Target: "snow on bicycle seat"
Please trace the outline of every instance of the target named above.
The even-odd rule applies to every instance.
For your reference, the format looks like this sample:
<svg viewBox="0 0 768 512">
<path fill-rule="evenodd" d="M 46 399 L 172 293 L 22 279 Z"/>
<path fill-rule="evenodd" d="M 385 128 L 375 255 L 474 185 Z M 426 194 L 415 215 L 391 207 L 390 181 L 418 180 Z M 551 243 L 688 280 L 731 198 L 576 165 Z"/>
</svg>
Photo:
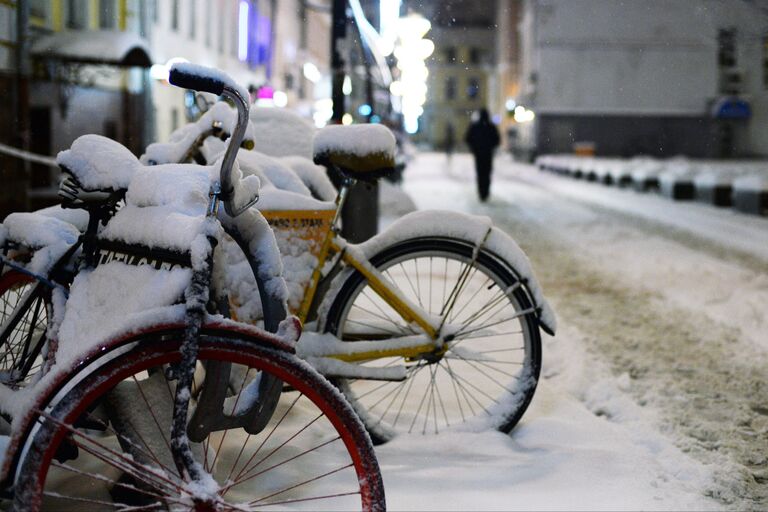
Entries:
<svg viewBox="0 0 768 512">
<path fill-rule="evenodd" d="M 351 125 L 347 126 L 335 125 L 325 127 L 316 134 L 314 141 L 314 160 L 317 164 L 335 167 L 357 179 L 373 179 L 392 171 L 395 166 L 395 154 L 396 142 L 394 136 L 389 129 L 382 125 L 376 124 L 367 125 Z"/>
<path fill-rule="evenodd" d="M 93 133 L 76 138 L 70 149 L 60 152 L 57 156 L 57 162 L 65 172 L 71 174 L 85 191 L 113 191 L 126 189 L 133 175 L 141 165 L 138 159 L 126 148 L 121 144 L 108 138 Z"/>
</svg>

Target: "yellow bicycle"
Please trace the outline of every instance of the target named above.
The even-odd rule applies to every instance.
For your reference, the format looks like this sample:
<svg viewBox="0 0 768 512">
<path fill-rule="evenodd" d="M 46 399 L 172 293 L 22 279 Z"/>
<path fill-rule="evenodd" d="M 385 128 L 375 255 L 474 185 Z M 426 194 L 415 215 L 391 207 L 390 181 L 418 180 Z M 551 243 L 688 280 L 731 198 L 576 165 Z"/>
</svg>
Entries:
<svg viewBox="0 0 768 512">
<path fill-rule="evenodd" d="M 541 366 L 540 328 L 554 335 L 555 318 L 536 281 L 527 257 L 512 239 L 485 219 L 447 211 L 423 211 L 406 215 L 381 234 L 360 245 L 349 244 L 340 236 L 339 217 L 354 180 L 375 180 L 394 166 L 394 142 L 387 128 L 375 125 L 326 127 L 315 138 L 315 161 L 342 177 L 334 212 L 303 212 L 311 218 L 325 218 L 316 263 L 296 316 L 309 325 L 299 344 L 298 353 L 334 381 L 358 413 L 376 443 L 382 443 L 401 433 L 437 434 L 450 428 L 511 430 L 520 419 L 533 397 Z M 277 212 L 261 211 L 269 220 L 278 217 Z"/>
</svg>

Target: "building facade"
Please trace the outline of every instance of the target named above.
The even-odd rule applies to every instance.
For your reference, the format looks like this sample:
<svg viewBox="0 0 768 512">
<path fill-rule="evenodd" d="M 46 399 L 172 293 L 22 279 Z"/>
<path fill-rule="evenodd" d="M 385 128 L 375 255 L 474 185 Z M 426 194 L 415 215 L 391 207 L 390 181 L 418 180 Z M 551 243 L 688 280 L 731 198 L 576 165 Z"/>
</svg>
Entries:
<svg viewBox="0 0 768 512">
<path fill-rule="evenodd" d="M 294 107 L 308 117 L 320 110 L 329 110 L 330 87 L 329 60 L 330 36 L 329 0 L 102 0 L 19 0 L 0 3 L 0 91 L 7 100 L 0 116 L 0 143 L 42 155 L 54 156 L 84 133 L 98 133 L 119 141 L 139 156 L 149 142 L 167 140 L 170 133 L 196 115 L 194 97 L 167 83 L 167 69 L 173 62 L 184 60 L 222 69 L 253 92 L 253 99 L 272 105 Z M 59 169 L 0 154 L 0 177 L 4 184 L 0 193 L 0 219 L 8 212 L 39 207 L 54 201 Z"/>
<path fill-rule="evenodd" d="M 457 148 L 464 148 L 463 138 L 474 112 L 481 108 L 490 108 L 496 122 L 500 122 L 500 112 L 494 112 L 493 105 L 498 94 L 497 55 L 497 0 L 481 0 L 473 3 L 454 1 L 406 2 L 406 8 L 423 15 L 432 22 L 432 27 L 425 37 L 435 42 L 435 51 L 427 62 L 428 72 L 428 92 L 423 114 L 419 122 L 419 130 L 413 137 L 414 141 L 435 148 L 445 148 L 450 132 Z"/>
<path fill-rule="evenodd" d="M 768 155 L 768 132 L 763 128 L 768 120 L 767 15 L 763 2 L 717 0 L 618 2 L 610 0 L 525 0 L 521 35 L 522 85 L 517 101 L 536 113 L 530 131 L 539 153 L 570 152 L 578 143 L 588 143 L 598 155 L 625 155 L 646 154 L 665 157 L 681 154 L 696 157 Z"/>
</svg>

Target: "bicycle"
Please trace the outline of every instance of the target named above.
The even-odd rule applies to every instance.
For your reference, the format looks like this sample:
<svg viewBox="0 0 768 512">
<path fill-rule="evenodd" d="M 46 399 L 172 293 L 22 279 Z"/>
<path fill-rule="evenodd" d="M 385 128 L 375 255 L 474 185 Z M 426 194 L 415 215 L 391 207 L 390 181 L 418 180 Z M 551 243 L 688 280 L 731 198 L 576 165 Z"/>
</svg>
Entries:
<svg viewBox="0 0 768 512">
<path fill-rule="evenodd" d="M 289 318 L 279 323 L 276 335 L 214 315 L 216 299 L 211 287 L 214 248 L 222 227 L 236 237 L 240 221 L 254 234 L 256 212 L 247 209 L 257 191 L 232 178 L 230 169 L 245 126 L 239 122 L 219 169 L 219 178 L 211 188 L 210 168 L 191 166 L 180 170 L 192 175 L 186 189 L 176 183 L 183 175 L 164 168 L 173 182 L 162 187 L 161 170 L 132 178 L 125 204 L 97 236 L 93 217 L 80 247 L 87 264 L 73 279 L 65 305 L 53 300 L 56 337 L 49 340 L 49 369 L 33 384 L 14 391 L 0 385 L 0 409 L 14 417 L 3 466 L 4 491 L 17 511 L 86 503 L 103 508 L 226 510 L 295 506 L 339 508 L 339 504 L 372 511 L 385 508 L 381 479 L 370 442 L 351 408 L 317 372 L 295 357 L 291 340 L 298 336 L 297 325 Z M 239 118 L 247 120 L 247 104 L 239 88 L 226 77 L 191 65 L 177 65 L 171 72 L 172 83 L 231 97 L 238 107 Z M 164 243 L 149 248 L 138 240 L 149 235 L 126 222 L 140 213 L 162 213 L 167 205 L 172 212 L 183 206 L 197 229 L 151 240 Z M 149 305 L 131 298 L 112 304 L 102 301 L 108 285 L 130 284 Z M 257 252 L 248 249 L 261 280 L 274 280 L 268 262 L 256 260 L 270 249 Z M 165 203 L 169 186 L 193 199 L 192 203 Z M 128 319 L 107 330 L 103 323 L 113 309 Z M 85 201 L 91 207 L 104 207 L 104 196 Z M 280 292 L 273 286 L 264 293 L 280 303 Z M 226 215 L 217 211 L 222 201 Z M 83 345 L 74 347 L 73 336 Z M 64 315 L 55 310 L 64 305 Z"/>
<path fill-rule="evenodd" d="M 407 216 L 383 234 L 357 248 L 346 243 L 338 234 L 339 212 L 355 179 L 374 179 L 393 168 L 391 134 L 381 127 L 329 127 L 319 135 L 335 143 L 316 153 L 316 161 L 341 176 L 342 186 L 333 209 L 307 219 L 322 227 L 317 261 L 296 312 L 301 320 L 317 331 L 331 334 L 343 341 L 367 341 L 352 348 L 305 333 L 299 348 L 300 354 L 337 384 L 365 423 L 374 441 L 381 443 L 402 432 L 436 433 L 458 424 L 469 424 L 470 428 L 491 427 L 508 433 L 522 417 L 534 394 L 540 370 L 541 350 L 539 327 L 554 335 L 555 319 L 535 279 L 528 260 L 513 240 L 484 221 L 450 212 L 420 213 Z M 354 140 L 370 138 L 383 141 L 378 152 L 354 159 Z M 276 229 L 285 212 L 262 211 Z M 308 213 L 299 211 L 293 216 L 301 221 Z M 466 349 L 470 341 L 480 349 Z M 473 300 L 483 305 L 473 309 Z"/>
<path fill-rule="evenodd" d="M 313 335 L 305 330 L 298 348 L 299 354 L 335 383 L 354 406 L 375 443 L 382 443 L 403 432 L 439 433 L 447 427 L 494 428 L 507 433 L 519 422 L 534 394 L 542 363 L 539 326 L 553 335 L 556 321 L 533 275 L 529 261 L 512 239 L 485 221 L 451 212 L 421 212 L 406 216 L 388 230 L 357 247 L 340 238 L 339 214 L 355 179 L 371 180 L 389 174 L 394 166 L 394 139 L 386 128 L 375 126 L 331 126 L 320 131 L 315 140 L 315 161 L 336 175 L 341 185 L 333 210 L 260 210 L 276 231 L 290 231 L 311 225 L 318 238 L 307 246 L 319 248 L 310 279 L 304 284 L 300 303 L 292 310 L 309 329 L 335 335 L 336 339 Z M 280 246 L 285 255 L 295 251 L 292 243 Z M 354 347 L 337 341 L 358 341 Z M 358 151 L 358 141 L 365 141 L 362 152 Z"/>
</svg>

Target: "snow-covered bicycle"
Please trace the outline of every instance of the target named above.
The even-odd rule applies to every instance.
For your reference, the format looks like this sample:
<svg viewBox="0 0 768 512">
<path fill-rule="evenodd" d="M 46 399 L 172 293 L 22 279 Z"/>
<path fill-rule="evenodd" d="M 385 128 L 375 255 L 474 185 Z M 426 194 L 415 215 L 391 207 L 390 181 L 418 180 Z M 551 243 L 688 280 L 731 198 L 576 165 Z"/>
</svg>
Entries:
<svg viewBox="0 0 768 512">
<path fill-rule="evenodd" d="M 257 232 L 269 233 L 266 223 L 246 216 L 259 188 L 253 180 L 232 179 L 234 156 L 246 126 L 239 122 L 223 159 L 213 166 L 185 165 L 140 169 L 130 177 L 124 204 L 98 232 L 94 217 L 80 241 L 84 264 L 67 290 L 55 286 L 50 299 L 46 370 L 22 388 L 0 387 L 0 410 L 12 425 L 4 440 L 2 471 L 5 494 L 16 510 L 83 508 L 233 510 L 286 508 L 383 510 L 384 499 L 380 476 L 370 442 L 354 412 L 328 382 L 293 354 L 298 325 L 288 317 L 274 333 L 226 319 L 212 289 L 216 246 L 226 230 L 236 235 L 238 221 L 248 228 L 248 250 L 268 293 L 277 303 L 285 300 L 274 243 Z M 248 119 L 245 94 L 224 75 L 187 65 L 174 67 L 171 80 L 182 85 L 232 97 L 241 119 Z M 87 185 L 113 172 L 86 155 L 69 169 L 83 190 L 71 190 L 92 213 L 114 201 L 114 192 Z M 109 145 L 99 149 L 119 161 Z M 218 212 L 221 201 L 226 212 Z"/>
<path fill-rule="evenodd" d="M 326 127 L 316 138 L 315 159 L 340 176 L 342 186 L 334 204 L 313 203 L 284 191 L 280 201 L 268 200 L 261 210 L 276 228 L 285 223 L 289 231 L 313 224 L 319 235 L 313 244 L 317 252 L 297 251 L 293 239 L 284 244 L 283 257 L 311 265 L 315 270 L 304 270 L 305 281 L 294 288 L 300 292 L 291 305 L 312 332 L 305 330 L 298 352 L 329 377 L 334 379 L 360 415 L 375 441 L 382 442 L 401 432 L 439 433 L 447 428 L 469 424 L 471 428 L 492 427 L 507 432 L 521 419 L 535 391 L 541 360 L 540 326 L 552 334 L 555 328 L 554 315 L 544 299 L 526 257 L 513 240 L 483 219 L 449 212 L 421 212 L 404 217 L 385 232 L 359 247 L 348 244 L 339 236 L 338 214 L 355 179 L 371 180 L 393 167 L 394 138 L 381 126 Z M 185 140 L 193 140 L 199 148 L 207 141 L 199 136 L 210 124 L 207 119 L 180 132 L 172 144 L 156 145 L 147 154 L 163 162 L 194 153 L 204 160 L 216 151 L 191 151 Z M 240 314 L 260 287 L 242 287 L 240 272 L 232 272 L 227 288 L 233 311 Z M 219 103 L 217 116 L 226 116 L 226 105 Z M 269 179 L 287 181 L 273 172 Z M 287 211 L 273 208 L 288 204 Z"/>
<path fill-rule="evenodd" d="M 325 127 L 314 138 L 314 160 L 337 176 L 341 186 L 334 203 L 311 200 L 294 187 L 265 190 L 261 201 L 255 205 L 276 229 L 291 291 L 288 304 L 306 326 L 298 348 L 299 354 L 336 383 L 360 415 L 375 442 L 383 442 L 403 432 L 438 433 L 449 428 L 496 428 L 507 433 L 520 420 L 533 396 L 540 371 L 541 349 L 539 326 L 553 334 L 556 318 L 542 295 L 526 256 L 509 236 L 492 227 L 489 220 L 450 212 L 419 212 L 405 217 L 365 244 L 350 245 L 340 237 L 339 215 L 354 180 L 373 180 L 392 171 L 395 142 L 389 130 L 379 125 Z M 292 183 L 287 177 L 278 175 L 278 165 L 262 155 L 257 158 L 241 150 L 241 167 L 268 181 Z M 257 134 L 262 146 L 307 147 L 307 140 L 281 129 L 279 141 L 270 133 Z M 233 310 L 239 314 L 254 292 L 234 277 L 227 287 Z M 179 154 L 172 144 L 156 144 L 147 150 L 154 155 Z M 204 158 L 216 153 L 210 147 L 199 153 Z M 271 167 L 269 177 L 258 165 Z"/>
</svg>

